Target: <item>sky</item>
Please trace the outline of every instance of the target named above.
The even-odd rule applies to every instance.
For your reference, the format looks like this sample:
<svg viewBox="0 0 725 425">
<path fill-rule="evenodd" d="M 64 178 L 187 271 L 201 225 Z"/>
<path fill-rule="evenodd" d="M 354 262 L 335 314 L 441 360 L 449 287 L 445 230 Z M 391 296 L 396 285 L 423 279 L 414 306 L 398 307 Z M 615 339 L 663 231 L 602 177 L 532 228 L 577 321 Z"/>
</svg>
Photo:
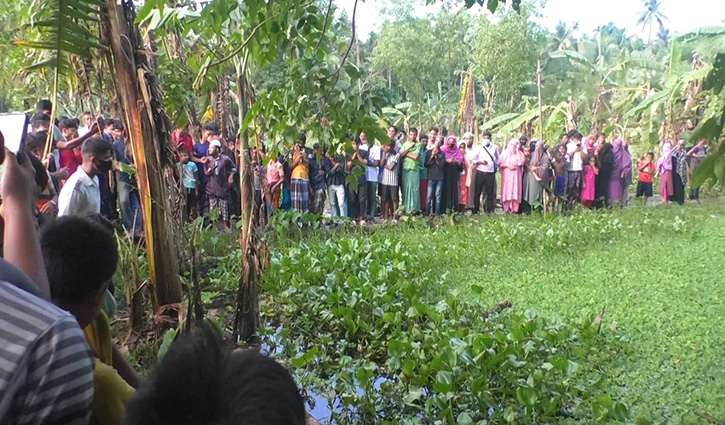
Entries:
<svg viewBox="0 0 725 425">
<path fill-rule="evenodd" d="M 648 36 L 648 30 L 642 30 L 641 26 L 637 26 L 638 14 L 645 8 L 642 0 L 548 0 L 545 7 L 541 10 L 542 17 L 534 19 L 540 24 L 552 30 L 560 20 L 570 24 L 579 22 L 579 32 L 588 33 L 602 25 L 613 21 L 617 26 L 627 28 L 630 35 L 637 35 L 646 40 Z M 665 23 L 665 28 L 670 30 L 671 34 L 681 34 L 702 26 L 725 25 L 725 0 L 662 0 L 662 11 L 668 19 Z M 379 10 L 380 0 L 358 0 L 356 19 L 356 27 L 361 39 L 365 40 L 371 30 L 378 31 L 383 20 Z M 424 16 L 429 13 L 434 13 L 440 6 L 424 6 L 426 0 L 420 0 L 421 5 L 415 9 L 415 16 Z M 348 16 L 352 16 L 354 0 L 334 0 L 338 7 L 347 11 Z M 654 38 L 657 31 L 656 25 L 652 30 Z M 476 5 L 472 9 L 483 9 Z M 461 0 L 459 4 L 463 5 L 465 1 Z"/>
</svg>

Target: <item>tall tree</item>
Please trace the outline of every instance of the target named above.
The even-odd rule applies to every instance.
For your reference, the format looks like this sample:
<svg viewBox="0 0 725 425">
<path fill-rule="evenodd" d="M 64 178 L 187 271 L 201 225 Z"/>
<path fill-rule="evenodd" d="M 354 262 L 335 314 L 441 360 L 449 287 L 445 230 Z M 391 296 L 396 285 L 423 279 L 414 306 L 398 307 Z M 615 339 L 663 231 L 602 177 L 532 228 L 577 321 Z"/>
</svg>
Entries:
<svg viewBox="0 0 725 425">
<path fill-rule="evenodd" d="M 641 24 L 643 30 L 647 27 L 649 28 L 648 43 L 651 43 L 653 23 L 657 22 L 660 28 L 664 27 L 663 22 L 668 19 L 662 12 L 662 0 L 643 0 L 645 6 L 645 10 L 641 12 L 638 21 L 638 25 Z"/>
</svg>

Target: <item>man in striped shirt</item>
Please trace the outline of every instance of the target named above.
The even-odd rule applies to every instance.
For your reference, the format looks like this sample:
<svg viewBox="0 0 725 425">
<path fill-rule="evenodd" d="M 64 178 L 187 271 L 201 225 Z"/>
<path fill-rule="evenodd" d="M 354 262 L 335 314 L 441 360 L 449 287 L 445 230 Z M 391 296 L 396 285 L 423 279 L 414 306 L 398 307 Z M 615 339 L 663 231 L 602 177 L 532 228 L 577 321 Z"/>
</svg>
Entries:
<svg viewBox="0 0 725 425">
<path fill-rule="evenodd" d="M 31 207 L 34 181 L 32 168 L 26 157 L 22 167 L 14 155 L 5 149 L 3 137 L 0 132 L 0 162 L 5 167 L 0 190 L 2 201 L 2 215 L 5 222 L 4 245 L 5 267 L 0 269 L 0 425 L 85 424 L 89 421 L 93 396 L 93 365 L 82 333 L 74 317 L 54 306 L 49 302 L 19 288 L 10 282 L 23 272 L 31 278 L 41 296 L 49 298 L 49 290 Z M 7 262 L 19 268 L 9 272 L 12 268 Z"/>
</svg>

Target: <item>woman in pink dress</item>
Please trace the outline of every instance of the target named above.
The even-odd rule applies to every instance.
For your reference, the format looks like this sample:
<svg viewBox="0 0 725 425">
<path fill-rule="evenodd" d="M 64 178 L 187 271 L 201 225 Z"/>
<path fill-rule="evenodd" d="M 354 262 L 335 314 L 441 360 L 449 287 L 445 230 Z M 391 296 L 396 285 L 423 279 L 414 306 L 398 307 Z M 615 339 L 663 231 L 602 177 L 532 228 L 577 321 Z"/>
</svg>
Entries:
<svg viewBox="0 0 725 425">
<path fill-rule="evenodd" d="M 591 209 L 593 201 L 595 198 L 595 180 L 598 173 L 597 160 L 595 156 L 591 155 L 588 159 L 588 163 L 584 167 L 584 183 L 581 194 L 582 204 L 586 207 Z"/>
<path fill-rule="evenodd" d="M 459 192 L 458 196 L 459 204 L 459 209 L 461 212 L 465 211 L 466 206 L 468 202 L 469 194 L 469 186 L 467 186 L 471 183 L 467 180 L 469 171 L 469 165 L 466 159 L 466 142 L 464 141 L 459 144 L 459 150 L 463 156 L 464 166 L 463 174 L 459 177 L 459 186 L 458 184 Z"/>
<path fill-rule="evenodd" d="M 665 141 L 661 144 L 660 155 L 656 163 L 656 170 L 660 177 L 659 193 L 660 193 L 662 200 L 661 199 L 662 204 L 666 204 L 668 202 L 668 198 L 674 195 L 672 176 L 672 146 L 669 141 Z"/>
<path fill-rule="evenodd" d="M 503 153 L 500 158 L 501 178 L 501 200 L 504 212 L 514 213 L 518 211 L 522 195 L 522 169 L 524 162 L 524 157 L 522 153 L 519 149 L 519 140 L 515 138 L 509 142 L 507 149 Z"/>
</svg>

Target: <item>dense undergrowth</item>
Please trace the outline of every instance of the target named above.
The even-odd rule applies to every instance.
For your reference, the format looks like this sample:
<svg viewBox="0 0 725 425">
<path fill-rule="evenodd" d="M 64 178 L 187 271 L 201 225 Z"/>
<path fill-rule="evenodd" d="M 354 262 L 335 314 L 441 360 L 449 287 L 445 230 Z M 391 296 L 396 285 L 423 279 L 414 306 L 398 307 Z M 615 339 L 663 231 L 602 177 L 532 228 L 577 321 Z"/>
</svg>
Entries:
<svg viewBox="0 0 725 425">
<path fill-rule="evenodd" d="M 695 411 L 723 417 L 725 333 L 718 331 L 718 319 L 724 315 L 722 277 L 725 273 L 725 206 L 717 203 L 700 209 L 692 206 L 639 208 L 609 212 L 579 212 L 565 216 L 479 217 L 446 216 L 436 220 L 413 219 L 393 225 L 336 228 L 328 223 L 299 227 L 312 218 L 290 214 L 274 221 L 266 235 L 272 254 L 269 268 L 263 273 L 261 293 L 263 350 L 287 364 L 306 393 L 312 411 L 321 419 L 335 423 L 617 423 L 700 423 Z M 206 311 L 222 324 L 229 322 L 239 268 L 239 251 L 233 236 L 204 232 L 197 239 Z M 493 307 L 506 298 L 514 305 L 499 312 Z"/>
</svg>

